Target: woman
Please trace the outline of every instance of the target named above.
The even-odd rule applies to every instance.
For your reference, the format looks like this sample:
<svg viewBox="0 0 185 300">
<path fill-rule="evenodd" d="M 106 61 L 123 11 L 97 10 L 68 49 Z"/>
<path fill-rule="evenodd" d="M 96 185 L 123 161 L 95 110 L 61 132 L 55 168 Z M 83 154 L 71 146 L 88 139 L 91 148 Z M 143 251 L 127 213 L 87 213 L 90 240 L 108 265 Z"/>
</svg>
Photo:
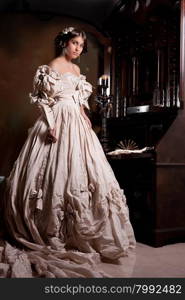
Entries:
<svg viewBox="0 0 185 300">
<path fill-rule="evenodd" d="M 70 27 L 65 29 L 55 38 L 56 58 L 47 65 L 39 66 L 34 78 L 33 91 L 30 95 L 32 103 L 36 103 L 41 108 L 42 114 L 32 128 L 20 154 L 7 181 L 5 216 L 8 231 L 12 239 L 22 246 L 32 250 L 24 252 L 24 256 L 22 260 L 32 276 L 57 277 L 100 277 L 105 275 L 90 268 L 88 264 L 99 261 L 99 258 L 117 259 L 127 254 L 128 249 L 135 246 L 134 234 L 129 220 L 129 216 L 125 198 L 121 189 L 107 160 L 97 137 L 91 127 L 91 123 L 84 111 L 84 107 L 88 108 L 88 98 L 92 91 L 92 87 L 80 73 L 80 68 L 71 62 L 87 50 L 87 42 L 85 33 Z M 6 249 L 5 253 L 8 259 L 10 250 Z M 20 250 L 15 249 L 18 253 L 20 258 Z M 18 268 L 14 267 L 14 275 Z M 21 264 L 18 260 L 19 268 Z"/>
</svg>

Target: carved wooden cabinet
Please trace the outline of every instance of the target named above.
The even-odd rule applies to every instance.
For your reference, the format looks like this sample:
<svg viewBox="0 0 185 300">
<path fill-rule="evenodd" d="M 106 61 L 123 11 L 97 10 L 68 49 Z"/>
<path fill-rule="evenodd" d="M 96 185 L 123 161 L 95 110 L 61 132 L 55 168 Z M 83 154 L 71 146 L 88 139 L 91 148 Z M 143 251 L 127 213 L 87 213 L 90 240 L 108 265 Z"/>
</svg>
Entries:
<svg viewBox="0 0 185 300">
<path fill-rule="evenodd" d="M 185 141 L 184 137 L 185 127 L 185 112 L 184 108 L 185 88 L 185 0 L 178 1 L 174 0 L 128 1 L 121 1 L 119 6 L 105 24 L 107 30 L 112 37 L 113 45 L 111 68 L 112 93 L 114 97 L 112 115 L 107 121 L 110 150 L 114 150 L 119 141 L 131 139 L 141 148 L 147 146 L 153 146 L 155 151 L 145 156 L 128 156 L 115 159 L 109 158 L 111 164 L 120 184 L 125 190 L 127 196 L 130 213 L 137 240 L 157 247 L 172 243 L 185 241 L 185 207 L 184 203 L 185 189 Z M 147 107 L 147 112 L 139 113 L 140 107 Z"/>
<path fill-rule="evenodd" d="M 179 1 L 167 0 L 156 1 L 150 0 L 148 7 L 144 1 L 136 1 L 122 1 L 119 8 L 116 13 L 112 15 L 107 23 L 107 28 L 112 36 L 113 47 L 112 64 L 112 92 L 114 96 L 113 112 L 112 113 L 114 117 L 119 117 L 123 115 L 125 101 L 127 107 L 133 106 L 146 105 L 157 107 L 175 107 L 179 108 L 183 105 L 180 96 L 180 16 L 181 10 Z"/>
<path fill-rule="evenodd" d="M 161 139 L 165 134 L 178 113 L 176 109 L 170 110 L 154 112 L 134 114 L 129 115 L 123 118 L 112 118 L 108 120 L 109 143 L 111 150 L 115 149 L 117 144 L 121 141 L 125 144 L 129 141 L 135 143 L 139 148 L 148 147 L 153 147 L 153 150 L 139 154 L 129 154 L 114 156 L 107 155 L 110 164 L 121 187 L 124 189 L 130 213 L 131 222 L 133 226 L 137 241 L 145 243 L 155 247 L 161 246 L 172 241 L 171 239 L 166 235 L 165 239 L 161 233 L 165 229 L 163 223 L 164 214 L 169 214 L 166 209 L 159 214 L 160 206 L 158 202 L 157 175 L 157 155 L 156 146 Z M 158 225 L 162 229 L 158 234 Z M 174 236 L 173 241 L 175 241 L 179 241 Z M 172 223 L 170 219 L 170 226 Z"/>
<path fill-rule="evenodd" d="M 122 189 L 123 189 L 127 199 L 127 203 L 129 208 L 130 218 L 134 230 L 135 236 L 137 241 L 148 244 L 154 246 L 158 246 L 155 236 L 156 222 L 156 179 L 155 156 L 155 152 L 150 152 L 150 153 L 122 155 L 117 156 L 113 157 L 108 157 L 109 162 Z"/>
</svg>

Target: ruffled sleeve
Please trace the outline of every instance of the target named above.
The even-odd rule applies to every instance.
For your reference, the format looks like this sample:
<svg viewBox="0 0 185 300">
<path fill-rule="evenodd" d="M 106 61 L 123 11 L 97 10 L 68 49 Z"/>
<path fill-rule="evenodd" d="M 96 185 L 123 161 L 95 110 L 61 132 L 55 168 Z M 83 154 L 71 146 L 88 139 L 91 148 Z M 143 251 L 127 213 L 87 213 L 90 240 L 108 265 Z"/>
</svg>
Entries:
<svg viewBox="0 0 185 300">
<path fill-rule="evenodd" d="M 41 66 L 37 69 L 33 82 L 33 92 L 29 94 L 29 95 L 31 101 L 29 102 L 37 104 L 42 110 L 45 116 L 49 126 L 52 130 L 55 126 L 55 121 L 53 112 L 52 107 L 56 102 L 55 97 L 54 99 L 57 82 L 57 74 L 54 74 L 56 73 L 50 71 L 50 69 L 46 66 Z"/>
<path fill-rule="evenodd" d="M 86 77 L 84 75 L 80 75 L 79 78 L 78 85 L 77 83 L 75 94 L 74 92 L 74 97 L 75 101 L 79 103 L 79 105 L 83 105 L 84 106 L 88 109 L 90 109 L 88 102 L 88 98 L 89 98 L 92 92 L 92 85 L 86 81 Z"/>
</svg>

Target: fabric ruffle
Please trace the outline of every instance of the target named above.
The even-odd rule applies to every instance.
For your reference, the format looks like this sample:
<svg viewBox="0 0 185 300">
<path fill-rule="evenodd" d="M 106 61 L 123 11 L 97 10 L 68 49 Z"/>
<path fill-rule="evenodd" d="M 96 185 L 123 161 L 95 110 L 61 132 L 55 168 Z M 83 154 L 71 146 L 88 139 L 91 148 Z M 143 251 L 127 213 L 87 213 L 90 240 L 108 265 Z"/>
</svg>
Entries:
<svg viewBox="0 0 185 300">
<path fill-rule="evenodd" d="M 56 101 L 55 96 L 57 88 L 59 88 L 59 83 L 60 79 L 56 72 L 51 72 L 49 68 L 46 67 L 48 66 L 41 66 L 37 69 L 33 82 L 33 92 L 28 95 L 30 95 L 31 103 L 35 103 L 42 104 L 40 103 L 46 104 L 51 107 L 56 103 Z M 60 91 L 61 89 L 61 84 L 60 86 Z"/>
<path fill-rule="evenodd" d="M 33 92 L 29 94 L 31 104 L 37 104 L 38 106 L 43 112 L 50 128 L 53 129 L 55 126 L 55 120 L 52 107 L 57 103 L 58 99 L 65 97 L 65 90 L 61 81 L 62 81 L 63 75 L 68 74 L 75 77 L 75 84 L 73 93 L 71 95 L 76 103 L 81 106 L 82 104 L 88 109 L 90 109 L 88 102 L 88 99 L 92 92 L 92 85 L 86 81 L 86 77 L 83 75 L 77 76 L 69 72 L 63 74 L 60 74 L 56 71 L 51 68 L 47 65 L 39 66 L 34 77 L 33 84 Z"/>
<path fill-rule="evenodd" d="M 78 85 L 77 83 L 75 94 L 74 92 L 74 97 L 75 101 L 77 101 L 80 105 L 84 105 L 87 109 L 90 109 L 88 102 L 88 98 L 89 98 L 92 92 L 92 85 L 86 81 L 86 77 L 84 75 L 80 75 L 79 78 Z"/>
<path fill-rule="evenodd" d="M 53 105 L 56 104 L 56 100 L 54 97 L 54 92 L 56 88 L 57 82 L 58 80 L 59 82 L 59 78 L 57 78 L 57 74 L 51 73 L 47 67 L 45 66 L 40 66 L 37 70 L 37 71 L 34 77 L 33 84 L 33 92 L 29 94 L 30 100 L 30 102 L 38 105 L 38 106 L 43 112 L 50 128 L 52 129 L 55 127 L 55 123 L 54 116 L 52 108 Z"/>
</svg>

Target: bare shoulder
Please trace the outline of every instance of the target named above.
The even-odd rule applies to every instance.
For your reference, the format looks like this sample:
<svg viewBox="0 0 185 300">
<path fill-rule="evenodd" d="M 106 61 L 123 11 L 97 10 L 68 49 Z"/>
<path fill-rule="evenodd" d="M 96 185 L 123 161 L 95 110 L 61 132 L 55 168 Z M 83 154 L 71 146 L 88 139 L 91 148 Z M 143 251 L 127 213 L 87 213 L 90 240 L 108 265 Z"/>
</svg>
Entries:
<svg viewBox="0 0 185 300">
<path fill-rule="evenodd" d="M 55 70 L 59 69 L 58 68 L 58 62 L 57 58 L 55 59 L 54 59 L 48 63 L 48 66 Z"/>
<path fill-rule="evenodd" d="M 79 76 L 80 74 L 80 69 L 78 65 L 74 64 L 73 63 L 73 67 L 75 71 Z"/>
</svg>

